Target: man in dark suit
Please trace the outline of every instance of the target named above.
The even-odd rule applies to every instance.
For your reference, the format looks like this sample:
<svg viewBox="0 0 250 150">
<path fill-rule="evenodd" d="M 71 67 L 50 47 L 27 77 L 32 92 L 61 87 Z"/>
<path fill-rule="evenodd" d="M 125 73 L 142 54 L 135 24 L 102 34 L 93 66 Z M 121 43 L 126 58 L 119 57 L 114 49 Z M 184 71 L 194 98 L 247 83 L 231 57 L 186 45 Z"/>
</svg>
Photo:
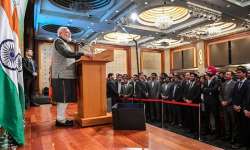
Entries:
<svg viewBox="0 0 250 150">
<path fill-rule="evenodd" d="M 128 82 L 132 85 L 133 91 L 133 92 L 132 96 L 135 97 L 135 91 L 136 81 L 137 83 L 139 79 L 137 74 L 134 74 L 130 82 Z"/>
<path fill-rule="evenodd" d="M 133 88 L 132 84 L 129 84 L 128 79 L 128 77 L 124 77 L 123 80 L 122 88 L 121 89 L 120 96 L 124 98 L 128 98 L 132 97 L 133 93 Z"/>
<path fill-rule="evenodd" d="M 170 94 L 170 91 L 172 83 L 170 83 L 170 79 L 167 77 L 162 81 L 161 90 L 161 97 L 164 101 L 167 100 L 165 101 L 169 100 L 171 92 Z M 169 115 L 168 106 L 170 105 L 166 104 L 162 104 L 164 105 L 163 110 L 163 116 L 164 122 L 171 122 Z"/>
<path fill-rule="evenodd" d="M 230 126 L 235 126 L 235 119 L 233 111 L 232 102 L 232 95 L 234 87 L 236 83 L 232 78 L 233 74 L 232 72 L 228 71 L 225 75 L 225 81 L 226 82 L 222 83 L 222 86 L 220 94 L 220 100 L 222 108 L 224 119 L 225 129 L 225 133 L 224 140 L 229 140 L 231 136 L 231 133 Z"/>
<path fill-rule="evenodd" d="M 212 138 L 216 139 L 219 138 L 220 134 L 220 128 L 219 109 L 220 104 L 219 100 L 219 96 L 220 82 L 216 77 L 216 73 L 217 71 L 215 67 L 213 66 L 209 66 L 208 68 L 205 76 L 206 80 L 204 84 L 203 91 L 204 100 L 205 110 L 205 120 L 206 132 L 210 132 L 209 131 L 215 136 Z"/>
<path fill-rule="evenodd" d="M 234 143 L 232 146 L 233 149 L 237 149 L 241 147 L 242 145 L 247 143 L 249 142 L 245 135 L 246 131 L 249 127 L 245 128 L 246 122 L 246 115 L 248 110 L 245 104 L 247 103 L 247 100 L 249 96 L 249 82 L 247 79 L 247 71 L 246 67 L 242 66 L 238 66 L 236 71 L 237 73 L 238 80 L 234 88 L 232 96 L 232 103 L 235 116 L 235 125 L 233 128 L 233 135 Z"/>
<path fill-rule="evenodd" d="M 190 72 L 186 72 L 185 75 L 184 80 L 181 81 L 181 82 L 183 89 L 183 100 L 185 100 L 188 93 L 189 87 L 191 82 L 190 79 Z M 192 108 L 186 107 L 181 107 L 181 109 L 183 117 L 183 124 L 186 128 L 187 127 L 190 125 L 190 119 L 189 119 L 191 116 L 190 117 L 191 113 L 190 114 L 191 110 L 190 109 Z"/>
<path fill-rule="evenodd" d="M 148 88 L 145 77 L 143 73 L 140 73 L 139 76 L 139 80 L 136 82 L 135 87 L 135 92 L 134 97 L 136 98 L 143 99 L 148 98 Z M 145 110 L 147 122 L 150 118 L 150 116 L 149 103 L 145 103 Z"/>
<path fill-rule="evenodd" d="M 245 129 L 243 137 L 245 141 L 244 142 L 245 146 L 247 147 L 246 150 L 250 150 L 250 144 L 248 140 L 250 139 L 250 93 L 249 95 L 250 91 L 250 88 L 248 88 L 248 96 L 247 101 L 244 102 L 243 105 L 244 118 L 243 118 L 245 123 L 244 124 L 244 131 Z"/>
<path fill-rule="evenodd" d="M 183 88 L 181 83 L 181 79 L 179 75 L 175 75 L 174 79 L 174 83 L 171 87 L 170 92 L 171 97 L 170 98 L 172 101 L 181 102 L 183 101 Z M 182 127 L 183 120 L 181 110 L 181 106 L 175 105 L 170 105 L 170 110 L 172 113 L 173 120 L 171 121 L 174 121 L 170 124 L 174 125 L 176 124 L 180 127 Z"/>
<path fill-rule="evenodd" d="M 117 74 L 116 77 L 115 83 L 116 85 L 116 89 L 119 96 L 120 96 L 121 92 L 122 84 L 122 75 L 121 74 Z M 119 101 L 119 100 L 118 99 L 118 101 Z"/>
<path fill-rule="evenodd" d="M 196 79 L 197 78 L 197 74 L 193 73 L 190 73 L 190 82 L 188 87 L 186 93 L 184 101 L 189 104 L 196 104 L 200 103 L 201 88 L 199 84 Z M 188 118 L 187 126 L 190 130 L 190 131 L 195 133 L 196 135 L 198 132 L 198 111 L 200 111 L 196 108 L 188 107 L 185 108 L 187 108 L 184 116 L 187 118 Z"/>
<path fill-rule="evenodd" d="M 23 75 L 24 81 L 25 99 L 25 107 L 26 109 L 30 107 L 31 106 L 39 106 L 38 104 L 34 102 L 33 98 L 35 85 L 35 79 L 37 76 L 37 66 L 34 60 L 32 59 L 33 55 L 33 50 L 29 49 L 28 48 L 25 52 L 25 56 L 22 61 L 23 67 Z"/>
<path fill-rule="evenodd" d="M 160 95 L 160 83 L 157 78 L 158 77 L 156 73 L 152 73 L 151 76 L 151 80 L 149 81 L 148 82 L 149 98 L 152 99 L 159 99 Z M 150 103 L 150 117 L 151 121 L 160 121 L 161 117 L 161 104 L 153 102 L 154 103 Z"/>
<path fill-rule="evenodd" d="M 117 91 L 116 84 L 115 85 L 114 75 L 113 73 L 109 73 L 108 75 L 107 86 L 107 95 L 108 99 L 111 99 L 111 106 L 112 106 L 117 103 L 117 98 L 118 100 L 119 95 Z"/>
</svg>

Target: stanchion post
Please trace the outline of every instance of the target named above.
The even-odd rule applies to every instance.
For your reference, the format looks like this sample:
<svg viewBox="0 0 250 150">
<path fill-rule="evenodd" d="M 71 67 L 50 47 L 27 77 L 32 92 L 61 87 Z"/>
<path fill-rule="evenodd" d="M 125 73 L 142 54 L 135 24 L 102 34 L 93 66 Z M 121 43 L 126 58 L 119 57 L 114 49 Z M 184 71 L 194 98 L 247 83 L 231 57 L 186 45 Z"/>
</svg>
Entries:
<svg viewBox="0 0 250 150">
<path fill-rule="evenodd" d="M 199 135 L 198 134 L 199 138 L 198 136 L 199 141 L 201 141 L 201 104 L 199 102 L 199 127 L 198 125 L 199 129 L 198 133 Z"/>
<path fill-rule="evenodd" d="M 163 99 L 161 99 L 161 127 L 164 128 L 164 115 L 163 117 L 164 113 L 163 110 L 164 110 L 163 106 L 164 108 L 163 103 Z"/>
</svg>

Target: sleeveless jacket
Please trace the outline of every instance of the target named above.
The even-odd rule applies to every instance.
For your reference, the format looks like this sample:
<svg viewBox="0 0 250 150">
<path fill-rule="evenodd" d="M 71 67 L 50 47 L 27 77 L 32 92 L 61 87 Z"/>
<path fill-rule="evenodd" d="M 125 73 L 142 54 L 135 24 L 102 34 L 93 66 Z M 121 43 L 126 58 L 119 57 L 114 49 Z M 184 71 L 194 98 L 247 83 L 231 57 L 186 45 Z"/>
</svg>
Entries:
<svg viewBox="0 0 250 150">
<path fill-rule="evenodd" d="M 53 44 L 52 51 L 52 68 L 51 73 L 52 79 L 74 79 L 76 78 L 75 67 L 75 58 L 79 57 L 84 54 L 80 53 L 76 53 L 72 50 L 67 42 L 61 38 L 57 38 L 54 42 Z"/>
</svg>

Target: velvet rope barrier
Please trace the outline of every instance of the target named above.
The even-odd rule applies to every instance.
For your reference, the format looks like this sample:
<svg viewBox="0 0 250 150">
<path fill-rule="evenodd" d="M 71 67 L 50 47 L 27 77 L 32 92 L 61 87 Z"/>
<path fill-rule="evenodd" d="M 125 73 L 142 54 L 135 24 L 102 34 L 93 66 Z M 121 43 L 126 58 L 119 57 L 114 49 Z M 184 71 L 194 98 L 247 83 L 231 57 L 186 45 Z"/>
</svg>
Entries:
<svg viewBox="0 0 250 150">
<path fill-rule="evenodd" d="M 124 100 L 133 101 L 148 102 L 155 102 L 167 104 L 179 105 L 193 107 L 198 107 L 199 109 L 200 105 L 198 104 L 191 103 L 179 102 L 171 100 L 154 99 L 147 99 L 131 98 L 121 98 Z"/>
</svg>

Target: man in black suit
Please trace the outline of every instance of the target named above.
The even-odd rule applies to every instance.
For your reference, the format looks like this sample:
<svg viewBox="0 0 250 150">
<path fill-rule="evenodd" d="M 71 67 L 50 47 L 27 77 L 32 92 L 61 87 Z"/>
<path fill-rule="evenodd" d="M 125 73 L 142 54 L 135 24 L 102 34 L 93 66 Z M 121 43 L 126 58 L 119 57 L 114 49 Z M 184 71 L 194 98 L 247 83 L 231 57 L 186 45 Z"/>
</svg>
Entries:
<svg viewBox="0 0 250 150">
<path fill-rule="evenodd" d="M 31 106 L 39 106 L 38 104 L 33 101 L 34 90 L 35 86 L 35 79 L 37 76 L 37 66 L 34 60 L 32 59 L 33 55 L 33 50 L 29 49 L 28 48 L 25 52 L 25 56 L 22 61 L 23 67 L 23 75 L 24 81 L 25 99 L 25 107 L 26 109 L 30 107 Z"/>
<path fill-rule="evenodd" d="M 201 88 L 199 83 L 197 82 L 196 77 L 197 79 L 197 74 L 193 73 L 190 73 L 190 82 L 188 87 L 186 93 L 184 101 L 189 104 L 196 104 L 200 103 Z M 184 117 L 188 118 L 187 126 L 190 130 L 190 131 L 195 133 L 196 135 L 198 132 L 198 113 L 199 109 L 197 108 L 187 107 Z"/>
<path fill-rule="evenodd" d="M 185 79 L 181 81 L 181 82 L 183 89 L 183 100 L 185 100 L 188 93 L 189 87 L 191 82 L 190 79 L 190 72 L 186 72 L 184 78 Z M 189 119 L 191 114 L 190 112 L 190 108 L 188 107 L 181 107 L 181 109 L 183 117 L 183 124 L 186 128 L 187 127 L 190 125 L 190 119 Z"/>
<path fill-rule="evenodd" d="M 248 88 L 248 96 L 247 101 L 244 102 L 243 105 L 244 118 L 243 118 L 245 123 L 244 124 L 244 128 L 245 132 L 243 133 L 245 133 L 243 139 L 244 137 L 245 142 L 244 140 L 244 143 L 247 148 L 247 150 L 250 150 L 250 144 L 248 140 L 250 139 L 250 93 L 249 95 L 250 91 L 250 88 Z"/>
<path fill-rule="evenodd" d="M 133 93 L 133 88 L 132 83 L 131 85 L 128 81 L 128 77 L 124 76 L 126 77 L 123 77 L 123 82 L 120 94 L 120 96 L 124 98 L 128 98 L 132 97 Z"/>
<path fill-rule="evenodd" d="M 238 66 L 236 71 L 237 73 L 238 80 L 234 88 L 232 96 L 232 103 L 234 111 L 235 117 L 235 125 L 233 128 L 233 133 L 234 143 L 232 146 L 233 149 L 237 149 L 241 147 L 242 145 L 247 143 L 249 142 L 245 135 L 246 131 L 250 127 L 245 128 L 246 122 L 246 113 L 249 110 L 247 106 L 247 101 L 249 97 L 249 82 L 247 79 L 247 71 L 246 67 L 242 66 Z"/>
<path fill-rule="evenodd" d="M 118 95 L 116 84 L 114 79 L 114 75 L 113 73 L 109 73 L 108 75 L 107 86 L 107 95 L 108 99 L 111 99 L 111 106 L 112 106 L 117 103 L 117 100 L 119 96 L 119 93 Z"/>
<path fill-rule="evenodd" d="M 181 102 L 183 101 L 183 89 L 181 81 L 181 77 L 179 75 L 175 75 L 174 79 L 174 83 L 171 87 L 170 92 L 171 97 L 170 98 L 172 101 Z M 173 120 L 172 121 L 171 125 L 175 125 L 176 124 L 180 127 L 182 127 L 183 120 L 182 116 L 181 109 L 182 106 L 174 105 L 170 105 L 170 110 L 172 113 Z"/>
<path fill-rule="evenodd" d="M 167 77 L 162 81 L 161 90 L 161 96 L 162 100 L 167 101 L 169 100 L 171 92 L 170 94 L 170 91 L 172 83 L 170 83 L 170 79 L 171 78 Z M 163 104 L 164 108 L 163 106 L 163 116 L 164 122 L 171 122 L 169 115 L 169 105 L 167 104 Z"/>
<path fill-rule="evenodd" d="M 135 98 L 140 98 L 138 99 L 142 98 L 143 99 L 148 98 L 148 88 L 145 77 L 143 73 L 140 73 L 139 76 L 139 80 L 136 82 L 135 87 L 135 95 L 134 93 Z M 146 119 L 149 120 L 150 118 L 150 116 L 149 103 L 145 103 L 145 107 Z"/>
<path fill-rule="evenodd" d="M 225 81 L 226 82 L 222 83 L 222 86 L 220 94 L 220 100 L 222 108 L 222 110 L 224 118 L 225 131 L 224 140 L 229 140 L 231 136 L 231 131 L 233 130 L 230 130 L 230 126 L 234 126 L 235 124 L 235 119 L 233 111 L 232 102 L 232 95 L 234 87 L 236 83 L 237 82 L 232 79 L 233 75 L 233 73 L 229 71 L 225 73 Z"/>
<path fill-rule="evenodd" d="M 151 80 L 149 81 L 148 82 L 149 98 L 152 99 L 159 99 L 160 95 L 160 90 L 161 86 L 159 80 L 156 78 L 158 77 L 156 73 L 152 73 L 151 76 Z M 154 103 L 150 103 L 150 117 L 151 121 L 160 121 L 161 117 L 161 104 L 153 102 Z"/>
<path fill-rule="evenodd" d="M 205 110 L 205 116 L 204 120 L 206 128 L 206 132 L 210 132 L 209 131 L 215 136 L 212 138 L 216 139 L 219 138 L 220 134 L 220 128 L 219 109 L 220 104 L 219 97 L 220 82 L 216 77 L 216 73 L 217 71 L 215 67 L 213 66 L 209 66 L 208 68 L 205 76 L 206 80 L 204 84 L 203 91 L 204 100 Z"/>
<path fill-rule="evenodd" d="M 133 77 L 132 77 L 130 82 L 128 82 L 132 85 L 133 91 L 133 92 L 132 96 L 135 97 L 135 91 L 136 81 L 137 83 L 139 79 L 137 74 L 134 74 Z"/>
</svg>

